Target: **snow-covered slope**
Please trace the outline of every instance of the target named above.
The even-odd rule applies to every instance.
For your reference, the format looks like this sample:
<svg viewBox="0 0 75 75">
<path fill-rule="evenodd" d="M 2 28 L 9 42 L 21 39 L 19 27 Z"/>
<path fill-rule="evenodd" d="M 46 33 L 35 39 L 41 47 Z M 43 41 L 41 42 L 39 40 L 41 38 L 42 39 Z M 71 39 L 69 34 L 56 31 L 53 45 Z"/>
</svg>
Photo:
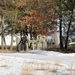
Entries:
<svg viewBox="0 0 75 75">
<path fill-rule="evenodd" d="M 36 50 L 32 50 L 30 51 L 29 51 L 25 53 L 0 53 L 0 75 L 69 75 L 67 74 L 71 75 L 75 75 L 75 53 L 69 54 L 65 54 L 57 52 L 50 51 Z"/>
</svg>

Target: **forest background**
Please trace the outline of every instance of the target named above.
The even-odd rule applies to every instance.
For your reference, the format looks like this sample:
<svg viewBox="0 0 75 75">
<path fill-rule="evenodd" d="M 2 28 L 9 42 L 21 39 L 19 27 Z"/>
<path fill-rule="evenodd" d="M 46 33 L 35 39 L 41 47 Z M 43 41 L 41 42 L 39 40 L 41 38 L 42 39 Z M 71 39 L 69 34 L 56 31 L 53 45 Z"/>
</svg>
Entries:
<svg viewBox="0 0 75 75">
<path fill-rule="evenodd" d="M 4 47 L 3 42 L 5 45 L 5 49 L 7 49 L 7 47 L 5 39 L 5 35 L 9 35 L 9 34 L 11 35 L 11 39 L 10 50 L 14 49 L 13 48 L 13 38 L 14 34 L 20 33 L 20 35 L 23 30 L 26 32 L 27 32 L 27 29 L 26 27 L 29 23 L 31 26 L 31 34 L 34 33 L 35 33 L 35 37 L 39 34 L 43 35 L 47 35 L 49 34 L 49 30 L 53 30 L 52 31 L 57 29 L 57 25 L 59 27 L 60 39 L 60 47 L 61 51 L 66 51 L 64 50 L 68 51 L 68 39 L 70 34 L 74 34 L 75 36 L 75 0 L 0 0 L 0 27 L 1 44 L 1 48 L 3 51 Z M 62 28 L 64 27 L 66 31 L 65 44 L 64 46 L 63 41 Z M 57 24 L 57 20 L 59 20 L 59 24 Z"/>
</svg>

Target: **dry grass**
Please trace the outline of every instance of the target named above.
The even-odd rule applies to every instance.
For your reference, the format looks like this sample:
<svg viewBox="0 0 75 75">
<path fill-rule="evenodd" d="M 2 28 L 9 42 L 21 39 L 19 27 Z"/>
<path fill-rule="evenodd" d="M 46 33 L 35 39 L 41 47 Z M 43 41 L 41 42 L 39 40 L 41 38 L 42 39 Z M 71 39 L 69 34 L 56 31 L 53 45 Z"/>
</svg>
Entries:
<svg viewBox="0 0 75 75">
<path fill-rule="evenodd" d="M 69 71 L 75 71 L 75 69 L 66 69 Z"/>
<path fill-rule="evenodd" d="M 1 50 L 0 48 L 0 53 L 5 53 L 12 52 L 16 52 L 16 50 Z"/>
<path fill-rule="evenodd" d="M 48 72 L 55 72 L 53 73 L 57 72 L 57 69 L 48 69 Z"/>
<path fill-rule="evenodd" d="M 9 67 L 6 65 L 1 65 L 0 67 Z"/>
<path fill-rule="evenodd" d="M 27 74 L 23 73 L 25 74 L 20 74 L 23 75 L 33 75 L 31 74 Z"/>
<path fill-rule="evenodd" d="M 57 66 L 61 66 L 62 67 L 64 65 L 61 65 L 57 63 L 53 65 Z"/>
<path fill-rule="evenodd" d="M 27 64 L 23 64 L 22 71 L 21 75 L 32 75 L 31 72 L 32 70 L 29 64 L 30 63 L 25 63 Z"/>
<path fill-rule="evenodd" d="M 45 72 L 44 71 L 48 72 L 52 72 L 57 73 L 58 67 L 50 68 L 48 65 L 47 67 L 43 65 L 46 65 L 46 63 L 39 63 L 35 62 L 37 63 L 32 62 L 28 63 L 29 62 L 25 63 L 24 63 L 22 68 L 22 72 L 21 75 L 31 75 L 35 74 L 35 72 L 41 71 Z M 34 66 L 35 66 L 35 68 L 33 67 Z M 49 63 L 49 65 L 50 65 L 50 64 Z M 40 66 L 40 67 L 39 68 L 39 66 Z M 33 66 L 32 65 L 33 64 Z"/>
<path fill-rule="evenodd" d="M 6 68 L 10 67 L 7 65 L 1 65 L 0 67 Z"/>
</svg>

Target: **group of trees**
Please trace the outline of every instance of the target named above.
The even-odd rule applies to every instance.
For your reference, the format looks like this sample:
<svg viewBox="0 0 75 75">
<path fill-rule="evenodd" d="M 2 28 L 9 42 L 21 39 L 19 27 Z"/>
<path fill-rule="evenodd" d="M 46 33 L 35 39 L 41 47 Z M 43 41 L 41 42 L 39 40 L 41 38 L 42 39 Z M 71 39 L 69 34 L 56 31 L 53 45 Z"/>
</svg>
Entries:
<svg viewBox="0 0 75 75">
<path fill-rule="evenodd" d="M 3 50 L 3 42 L 4 42 L 6 46 L 6 44 L 4 35 L 11 34 L 11 39 L 13 39 L 14 34 L 18 33 L 22 33 L 23 30 L 25 33 L 30 32 L 31 36 L 32 36 L 33 33 L 35 38 L 38 34 L 47 35 L 48 35 L 49 30 L 53 30 L 56 29 L 57 26 L 57 20 L 59 20 L 59 24 L 58 25 L 59 25 L 60 33 L 60 48 L 62 49 L 66 48 L 64 49 L 67 49 L 67 43 L 69 35 L 70 30 L 71 28 L 73 33 L 74 29 L 73 31 L 74 27 L 75 29 L 74 22 L 75 17 L 74 19 L 75 13 L 74 15 L 75 3 L 74 5 L 75 1 L 75 0 L 0 0 L 0 12 L 1 20 L 0 25 L 1 29 L 0 30 L 0 34 L 2 38 L 2 46 L 1 46 Z M 67 32 L 66 33 L 65 47 L 63 46 L 62 33 L 62 29 L 63 25 L 65 27 Z M 11 40 L 11 45 L 10 49 L 12 49 L 13 40 Z"/>
<path fill-rule="evenodd" d="M 59 21 L 60 37 L 60 47 L 63 51 L 63 49 L 67 49 L 68 47 L 68 42 L 69 34 L 71 33 L 72 35 L 71 31 L 73 31 L 75 34 L 75 29 L 74 31 L 75 27 L 75 3 L 74 5 L 75 1 L 75 0 L 55 0 L 57 5 L 57 7 L 56 11 Z M 65 43 L 65 48 L 63 44 L 63 38 L 62 40 L 63 36 L 62 33 L 62 29 L 64 26 L 66 34 Z"/>
<path fill-rule="evenodd" d="M 3 50 L 4 45 L 3 47 L 3 42 L 5 45 L 6 50 L 7 48 L 5 40 L 5 36 L 4 35 L 12 34 L 11 35 L 11 40 L 12 38 L 11 42 L 11 46 L 10 49 L 12 49 L 13 40 L 13 36 L 17 27 L 18 23 L 17 20 L 17 16 L 18 10 L 16 6 L 16 3 L 20 0 L 10 0 L 12 1 L 8 0 L 0 0 L 0 19 L 1 17 L 0 25 L 1 29 L 0 27 L 1 33 L 0 31 L 1 37 L 1 46 Z"/>
</svg>

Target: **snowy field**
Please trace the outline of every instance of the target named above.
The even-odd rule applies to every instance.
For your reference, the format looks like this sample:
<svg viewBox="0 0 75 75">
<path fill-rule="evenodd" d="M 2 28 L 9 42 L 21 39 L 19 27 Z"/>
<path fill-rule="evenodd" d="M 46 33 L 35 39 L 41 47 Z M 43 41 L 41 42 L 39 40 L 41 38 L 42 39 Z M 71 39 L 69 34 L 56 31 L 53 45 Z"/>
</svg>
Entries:
<svg viewBox="0 0 75 75">
<path fill-rule="evenodd" d="M 0 53 L 0 75 L 75 75 L 75 53 L 67 54 L 65 54 L 57 52 L 50 51 L 36 50 L 31 50 L 31 51 L 24 53 L 20 52 L 22 53 Z"/>
</svg>

